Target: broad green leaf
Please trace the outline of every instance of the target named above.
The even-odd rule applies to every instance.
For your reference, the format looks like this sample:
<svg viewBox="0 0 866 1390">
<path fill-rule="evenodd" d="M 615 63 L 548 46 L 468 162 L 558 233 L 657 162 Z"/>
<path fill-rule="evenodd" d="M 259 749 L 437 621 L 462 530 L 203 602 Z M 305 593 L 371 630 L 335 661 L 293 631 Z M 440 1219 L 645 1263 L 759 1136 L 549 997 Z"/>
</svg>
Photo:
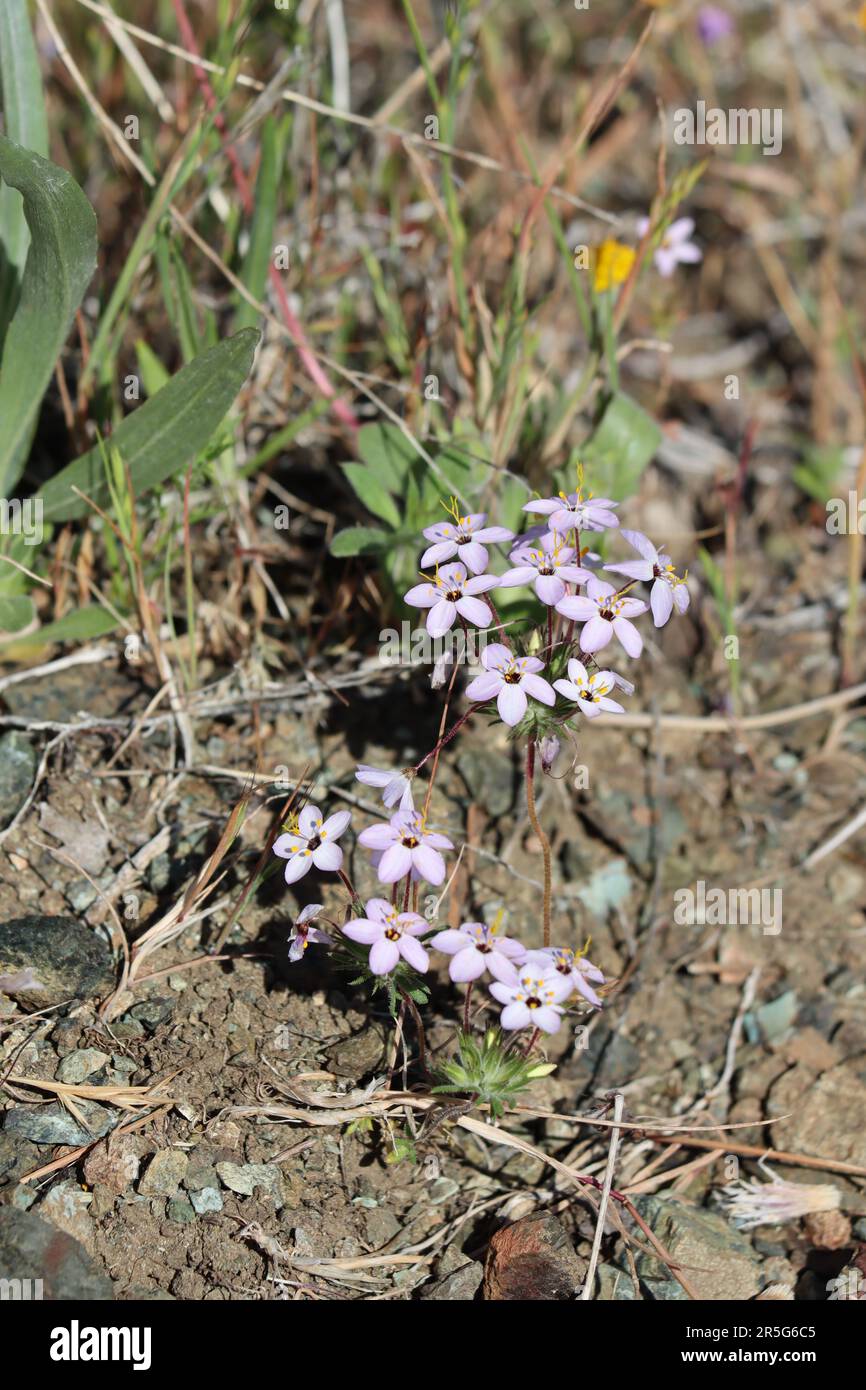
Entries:
<svg viewBox="0 0 866 1390">
<path fill-rule="evenodd" d="M 10 496 L 23 471 L 41 399 L 96 265 L 96 220 L 91 205 L 68 172 L 0 135 L 0 178 L 22 193 L 31 240 L 16 312 L 6 335 L 0 367 L 0 495 Z"/>
<path fill-rule="evenodd" d="M 275 118 L 271 115 L 262 125 L 260 161 L 255 190 L 255 204 L 249 243 L 240 278 L 245 287 L 259 303 L 264 299 L 271 255 L 273 251 L 280 169 L 281 143 Z M 261 316 L 247 301 L 238 296 L 235 324 L 238 329 L 257 325 Z"/>
<path fill-rule="evenodd" d="M 184 468 L 206 445 L 229 409 L 250 370 L 259 333 L 248 328 L 220 343 L 177 372 L 159 392 L 123 419 L 111 435 L 111 443 L 121 455 L 130 472 L 133 489 L 138 496 Z M 68 465 L 40 489 L 45 521 L 66 520 L 88 515 L 89 507 L 71 490 L 74 485 L 103 507 L 109 499 L 101 447 L 97 446 Z"/>
<path fill-rule="evenodd" d="M 5 595 L 0 598 L 0 632 L 10 634 L 17 633 L 31 622 L 35 611 L 31 599 L 25 595 Z"/>
<path fill-rule="evenodd" d="M 338 557 L 347 557 L 365 553 L 377 552 L 384 549 L 389 539 L 387 533 L 377 528 L 359 526 L 347 528 L 335 534 L 331 542 L 331 553 Z"/>
<path fill-rule="evenodd" d="M 46 158 L 48 151 L 48 130 L 38 58 L 28 15 L 27 0 L 3 0 L 0 10 L 0 105 L 3 111 L 5 134 L 16 143 Z M 0 186 L 0 349 L 17 303 L 30 238 L 21 193 L 9 186 Z"/>
<path fill-rule="evenodd" d="M 110 613 L 99 605 L 90 605 L 74 610 L 60 619 L 45 625 L 32 633 L 12 639 L 17 646 L 27 643 L 31 645 L 41 645 L 46 643 L 68 641 L 82 642 L 104 635 L 118 627 L 118 620 Z M 1 604 L 10 600 L 0 600 Z"/>
<path fill-rule="evenodd" d="M 369 468 L 362 464 L 354 463 L 343 464 L 344 472 L 354 490 L 364 505 L 371 513 L 387 523 L 395 529 L 400 526 L 400 514 L 393 499 Z"/>
<path fill-rule="evenodd" d="M 597 494 L 608 495 L 618 501 L 634 493 L 643 472 L 661 443 L 662 433 L 658 426 L 636 402 L 623 393 L 616 393 L 610 400 L 596 429 L 581 451 L 581 457 L 587 468 L 592 489 Z"/>
<path fill-rule="evenodd" d="M 358 450 L 361 458 L 382 485 L 391 492 L 400 493 L 410 465 L 421 457 L 412 444 L 398 427 L 389 423 L 365 424 L 358 433 Z"/>
</svg>

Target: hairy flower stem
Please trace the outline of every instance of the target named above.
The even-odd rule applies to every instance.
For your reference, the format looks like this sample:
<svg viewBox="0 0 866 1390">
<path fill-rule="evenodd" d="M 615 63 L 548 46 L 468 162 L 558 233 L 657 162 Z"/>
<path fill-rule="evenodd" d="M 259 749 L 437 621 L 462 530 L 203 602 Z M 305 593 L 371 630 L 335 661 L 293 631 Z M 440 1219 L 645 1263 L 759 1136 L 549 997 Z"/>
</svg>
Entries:
<svg viewBox="0 0 866 1390">
<path fill-rule="evenodd" d="M 473 981 L 470 980 L 467 985 L 464 1003 L 463 1031 L 468 1036 L 470 1033 L 471 1024 L 470 1019 L 470 1009 L 473 986 Z"/>
<path fill-rule="evenodd" d="M 349 893 L 352 909 L 363 915 L 363 904 L 352 883 L 345 871 L 341 868 L 337 870 L 338 876 Z"/>
<path fill-rule="evenodd" d="M 528 1058 L 531 1054 L 540 1036 L 540 1030 L 536 1026 L 533 1030 L 526 1047 L 524 1055 Z"/>
<path fill-rule="evenodd" d="M 551 858 L 550 843 L 540 824 L 537 813 L 534 788 L 535 764 L 535 740 L 530 738 L 527 748 L 526 771 L 526 793 L 529 818 L 534 832 L 542 847 L 544 877 L 543 900 L 543 943 L 545 947 L 550 946 L 551 926 Z"/>
<path fill-rule="evenodd" d="M 419 1053 L 418 1061 L 423 1072 L 428 1075 L 427 1058 L 426 1034 L 419 1010 L 409 994 L 398 986 L 399 991 L 403 1005 L 411 1013 L 416 1029 Z"/>
</svg>

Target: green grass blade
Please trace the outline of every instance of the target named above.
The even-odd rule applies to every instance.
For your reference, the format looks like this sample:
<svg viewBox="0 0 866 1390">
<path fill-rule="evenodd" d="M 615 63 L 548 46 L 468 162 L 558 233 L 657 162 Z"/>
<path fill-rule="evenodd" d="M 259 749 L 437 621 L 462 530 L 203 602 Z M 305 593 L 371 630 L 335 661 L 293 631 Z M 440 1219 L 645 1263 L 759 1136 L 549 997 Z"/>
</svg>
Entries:
<svg viewBox="0 0 866 1390">
<path fill-rule="evenodd" d="M 175 474 L 203 449 L 228 411 L 249 372 L 259 336 L 256 330 L 247 329 L 225 340 L 178 371 L 160 391 L 124 419 L 114 431 L 110 440 L 129 468 L 133 489 L 137 496 Z M 73 485 L 103 506 L 109 498 L 100 446 L 95 447 L 68 465 L 41 489 L 45 521 L 66 520 L 88 515 L 88 507 L 71 489 Z"/>
</svg>

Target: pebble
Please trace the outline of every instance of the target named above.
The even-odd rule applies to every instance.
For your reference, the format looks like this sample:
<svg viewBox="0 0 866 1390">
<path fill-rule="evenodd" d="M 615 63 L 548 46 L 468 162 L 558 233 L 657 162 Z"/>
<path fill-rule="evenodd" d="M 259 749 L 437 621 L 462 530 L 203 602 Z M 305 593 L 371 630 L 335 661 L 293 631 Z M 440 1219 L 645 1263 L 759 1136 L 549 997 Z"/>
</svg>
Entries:
<svg viewBox="0 0 866 1390">
<path fill-rule="evenodd" d="M 138 1195 L 150 1197 L 155 1196 L 173 1197 L 177 1191 L 188 1167 L 188 1155 L 182 1151 L 175 1149 L 164 1149 L 155 1154 L 138 1184 Z"/>
<path fill-rule="evenodd" d="M 204 1187 L 190 1193 L 189 1200 L 195 1212 L 201 1214 L 212 1212 L 219 1212 L 223 1210 L 223 1200 L 219 1191 L 214 1187 Z"/>
<path fill-rule="evenodd" d="M 113 1288 L 110 1280 L 95 1264 L 79 1242 L 32 1211 L 23 1211 L 9 1205 L 0 1207 L 0 1270 L 14 1272 L 14 1277 L 19 1279 L 42 1280 L 42 1298 L 54 1301 L 105 1301 L 113 1299 Z"/>
<path fill-rule="evenodd" d="M 686 1205 L 672 1198 L 645 1195 L 637 1198 L 635 1205 L 646 1223 L 684 1272 L 698 1299 L 705 1301 L 752 1299 L 758 1292 L 760 1285 L 758 1257 L 749 1241 L 719 1214 Z M 638 1276 L 643 1288 L 656 1300 L 687 1300 L 688 1294 L 656 1257 L 639 1254 L 636 1263 Z"/>
<path fill-rule="evenodd" d="M 0 738 L 0 826 L 4 826 L 14 819 L 30 792 L 36 774 L 37 758 L 35 749 L 25 734 L 18 730 L 11 730 Z"/>
<path fill-rule="evenodd" d="M 560 1301 L 573 1300 L 582 1287 L 587 1265 L 574 1251 L 570 1237 L 558 1220 L 549 1214 L 524 1218 L 497 1231 L 489 1242 L 484 1269 L 484 1299 L 490 1301 Z"/>
<path fill-rule="evenodd" d="M 109 1055 L 95 1048 L 75 1050 L 62 1058 L 57 1071 L 57 1079 L 64 1084 L 80 1084 L 100 1071 L 110 1060 Z"/>
<path fill-rule="evenodd" d="M 264 1193 L 273 1198 L 275 1206 L 279 1207 L 283 1205 L 282 1175 L 278 1167 L 272 1164 L 253 1164 L 239 1165 L 229 1162 L 221 1162 L 216 1165 L 216 1170 L 224 1186 L 241 1195 L 253 1196 L 257 1187 L 262 1189 Z"/>
<path fill-rule="evenodd" d="M 86 1121 L 87 1129 L 58 1103 L 35 1107 L 14 1107 L 6 1113 L 5 1132 L 17 1134 L 35 1144 L 42 1145 L 64 1145 L 76 1147 L 91 1143 L 94 1138 L 101 1138 L 118 1123 L 120 1115 L 94 1103 L 77 1099 L 76 1108 Z"/>
<path fill-rule="evenodd" d="M 27 1011 L 51 1008 L 71 1000 L 102 998 L 112 991 L 115 981 L 115 969 L 111 949 L 103 937 L 73 918 L 35 914 L 0 923 L 0 990 L 10 995 Z"/>
</svg>

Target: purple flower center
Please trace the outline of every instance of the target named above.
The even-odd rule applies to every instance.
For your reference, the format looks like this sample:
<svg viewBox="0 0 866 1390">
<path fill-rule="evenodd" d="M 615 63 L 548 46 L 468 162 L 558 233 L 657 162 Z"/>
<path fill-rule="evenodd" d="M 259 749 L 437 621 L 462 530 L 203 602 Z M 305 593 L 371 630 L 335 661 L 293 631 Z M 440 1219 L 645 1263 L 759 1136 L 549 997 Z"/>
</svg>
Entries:
<svg viewBox="0 0 866 1390">
<path fill-rule="evenodd" d="M 401 838 L 401 842 L 405 847 L 413 849 L 419 846 L 419 839 L 410 832 L 405 832 Z"/>
<path fill-rule="evenodd" d="M 395 927 L 390 927 L 385 930 L 384 935 L 386 939 L 392 942 L 398 942 L 401 936 L 401 932 Z"/>
<path fill-rule="evenodd" d="M 519 684 L 521 679 L 521 673 L 515 669 L 511 669 L 505 673 L 503 678 L 506 684 Z"/>
<path fill-rule="evenodd" d="M 321 839 L 317 834 L 307 841 L 307 847 L 308 851 L 313 851 L 319 847 L 321 843 Z"/>
<path fill-rule="evenodd" d="M 534 995 L 527 998 L 526 1003 L 527 1008 L 534 1009 L 542 1007 L 542 1003 L 541 999 Z"/>
<path fill-rule="evenodd" d="M 456 602 L 461 598 L 461 590 L 457 589 L 452 589 L 447 592 L 445 596 L 447 601 Z"/>
</svg>

